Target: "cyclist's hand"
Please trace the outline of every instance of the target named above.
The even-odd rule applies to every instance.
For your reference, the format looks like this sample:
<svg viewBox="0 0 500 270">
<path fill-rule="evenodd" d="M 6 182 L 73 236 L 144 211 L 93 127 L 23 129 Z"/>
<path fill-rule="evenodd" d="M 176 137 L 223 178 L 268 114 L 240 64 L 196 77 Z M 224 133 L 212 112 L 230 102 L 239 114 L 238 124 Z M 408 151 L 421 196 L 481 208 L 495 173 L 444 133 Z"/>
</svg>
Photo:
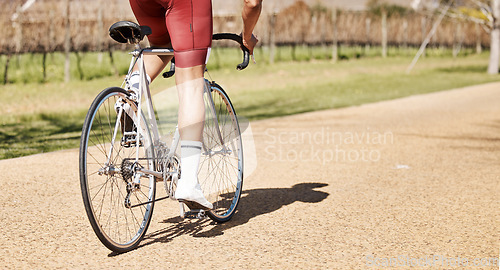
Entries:
<svg viewBox="0 0 500 270">
<path fill-rule="evenodd" d="M 244 37 L 247 35 L 242 34 L 243 39 L 242 37 L 243 45 L 250 50 L 250 55 L 253 55 L 253 51 L 255 47 L 259 40 L 252 34 L 250 37 Z"/>
</svg>

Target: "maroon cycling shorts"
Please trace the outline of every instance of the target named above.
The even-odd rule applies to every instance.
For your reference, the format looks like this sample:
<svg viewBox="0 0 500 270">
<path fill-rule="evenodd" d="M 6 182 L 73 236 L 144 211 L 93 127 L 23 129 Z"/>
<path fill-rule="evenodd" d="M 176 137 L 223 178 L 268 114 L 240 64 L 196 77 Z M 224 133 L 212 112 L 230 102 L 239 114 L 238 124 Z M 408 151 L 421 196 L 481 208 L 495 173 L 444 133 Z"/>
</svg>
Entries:
<svg viewBox="0 0 500 270">
<path fill-rule="evenodd" d="M 166 46 L 171 44 L 174 50 L 176 65 L 181 68 L 191 67 L 206 64 L 212 40 L 213 26 L 211 0 L 129 0 L 134 14 L 140 25 L 148 25 L 152 30 L 152 34 L 148 36 L 149 41 L 152 46 Z"/>
</svg>

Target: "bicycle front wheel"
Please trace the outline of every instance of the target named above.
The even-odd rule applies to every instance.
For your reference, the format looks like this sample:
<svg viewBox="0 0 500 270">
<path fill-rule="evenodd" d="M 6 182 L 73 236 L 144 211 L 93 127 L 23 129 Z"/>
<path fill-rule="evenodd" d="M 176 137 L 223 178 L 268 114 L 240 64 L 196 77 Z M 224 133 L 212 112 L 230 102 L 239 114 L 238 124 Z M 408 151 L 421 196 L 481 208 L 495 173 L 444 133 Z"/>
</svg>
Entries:
<svg viewBox="0 0 500 270">
<path fill-rule="evenodd" d="M 210 218 L 217 222 L 225 222 L 231 219 L 235 212 L 239 202 L 241 194 L 243 182 L 243 150 L 240 130 L 238 120 L 233 106 L 228 96 L 222 88 L 214 82 L 210 83 L 206 82 L 209 88 L 209 93 L 205 92 L 205 106 L 206 114 L 203 135 L 203 148 L 198 177 L 206 198 L 214 205 L 214 209 L 207 213 Z"/>
<path fill-rule="evenodd" d="M 119 253 L 126 252 L 135 248 L 143 238 L 150 223 L 154 204 L 156 182 L 153 176 L 140 175 L 137 171 L 138 167 L 154 170 L 154 154 L 150 132 L 143 115 L 141 114 L 140 130 L 137 127 L 139 122 L 135 116 L 137 109 L 134 102 L 128 99 L 128 95 L 126 91 L 120 88 L 108 88 L 101 92 L 93 102 L 86 117 L 83 127 L 80 145 L 80 181 L 83 200 L 88 217 L 94 231 L 102 243 L 111 250 Z M 128 113 L 122 108 L 128 108 Z"/>
</svg>

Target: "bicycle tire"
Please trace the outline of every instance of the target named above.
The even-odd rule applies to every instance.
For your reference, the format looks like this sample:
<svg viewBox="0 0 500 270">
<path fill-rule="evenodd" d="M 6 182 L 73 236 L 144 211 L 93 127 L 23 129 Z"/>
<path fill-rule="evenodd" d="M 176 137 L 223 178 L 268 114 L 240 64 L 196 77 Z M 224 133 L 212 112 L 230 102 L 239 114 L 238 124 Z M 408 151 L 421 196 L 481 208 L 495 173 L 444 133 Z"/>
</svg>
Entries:
<svg viewBox="0 0 500 270">
<path fill-rule="evenodd" d="M 130 163 L 135 160 L 137 151 L 140 157 L 139 164 L 147 169 L 155 170 L 154 153 L 150 131 L 143 114 L 141 112 L 141 129 L 144 134 L 140 136 L 142 145 L 138 147 L 125 144 L 120 140 L 125 138 L 123 129 L 115 131 L 115 127 L 123 125 L 124 118 L 118 119 L 115 103 L 119 100 L 124 100 L 134 108 L 136 104 L 128 99 L 128 94 L 123 88 L 113 87 L 104 90 L 97 96 L 91 105 L 84 122 L 80 144 L 79 163 L 81 191 L 83 200 L 88 218 L 95 233 L 99 239 L 106 247 L 115 252 L 122 253 L 135 249 L 144 237 L 151 220 L 154 206 L 156 183 L 154 177 L 150 176 L 141 179 L 140 183 L 134 191 L 130 193 L 128 206 L 133 205 L 138 207 L 127 208 L 125 199 L 127 195 L 127 185 L 130 187 L 134 173 Z M 114 146 L 111 145 L 113 134 L 116 134 Z M 109 153 L 112 153 L 107 164 Z M 117 121 L 122 122 L 116 126 Z M 114 151 L 109 151 L 111 147 Z"/>
<path fill-rule="evenodd" d="M 210 87 L 210 91 L 214 105 L 213 109 L 207 94 L 205 94 L 205 98 L 206 117 L 203 134 L 203 147 L 198 177 L 206 198 L 214 205 L 214 209 L 206 213 L 213 220 L 220 223 L 228 221 L 232 218 L 235 213 L 240 200 L 243 182 L 243 149 L 240 130 L 237 116 L 233 106 L 226 92 L 216 82 L 207 82 L 207 87 Z M 224 143 L 222 144 L 216 128 L 220 130 Z M 217 121 L 215 121 L 214 110 L 216 111 Z"/>
</svg>

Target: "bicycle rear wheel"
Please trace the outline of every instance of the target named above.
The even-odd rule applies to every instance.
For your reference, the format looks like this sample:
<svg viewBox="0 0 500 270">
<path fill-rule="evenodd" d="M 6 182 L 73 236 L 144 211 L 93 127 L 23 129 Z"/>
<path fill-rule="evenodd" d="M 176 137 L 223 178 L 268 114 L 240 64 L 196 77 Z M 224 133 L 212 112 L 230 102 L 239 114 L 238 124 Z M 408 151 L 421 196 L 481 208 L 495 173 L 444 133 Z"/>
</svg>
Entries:
<svg viewBox="0 0 500 270">
<path fill-rule="evenodd" d="M 80 145 L 80 179 L 82 195 L 87 215 L 94 231 L 102 243 L 111 250 L 119 253 L 126 252 L 135 248 L 143 238 L 150 223 L 154 205 L 156 182 L 153 176 L 142 176 L 135 172 L 134 168 L 141 167 L 151 170 L 155 167 L 153 149 L 149 129 L 141 113 L 141 131 L 137 132 L 136 123 L 126 123 L 133 120 L 129 117 L 118 117 L 118 111 L 126 103 L 136 111 L 135 103 L 129 100 L 127 92 L 120 88 L 107 88 L 99 94 L 91 105 L 83 126 Z M 138 163 L 135 158 L 139 157 Z M 125 114 L 124 109 L 121 114 Z M 135 146 L 139 143 L 139 147 Z"/>
<path fill-rule="evenodd" d="M 228 96 L 220 86 L 213 82 L 211 83 L 207 82 L 207 86 L 210 87 L 211 100 L 207 93 L 205 93 L 205 102 L 206 114 L 203 135 L 203 147 L 198 177 L 206 198 L 214 205 L 214 209 L 206 213 L 210 218 L 217 222 L 225 222 L 231 219 L 235 212 L 239 202 L 241 194 L 243 182 L 243 150 L 240 130 L 237 117 L 232 104 Z"/>
</svg>

